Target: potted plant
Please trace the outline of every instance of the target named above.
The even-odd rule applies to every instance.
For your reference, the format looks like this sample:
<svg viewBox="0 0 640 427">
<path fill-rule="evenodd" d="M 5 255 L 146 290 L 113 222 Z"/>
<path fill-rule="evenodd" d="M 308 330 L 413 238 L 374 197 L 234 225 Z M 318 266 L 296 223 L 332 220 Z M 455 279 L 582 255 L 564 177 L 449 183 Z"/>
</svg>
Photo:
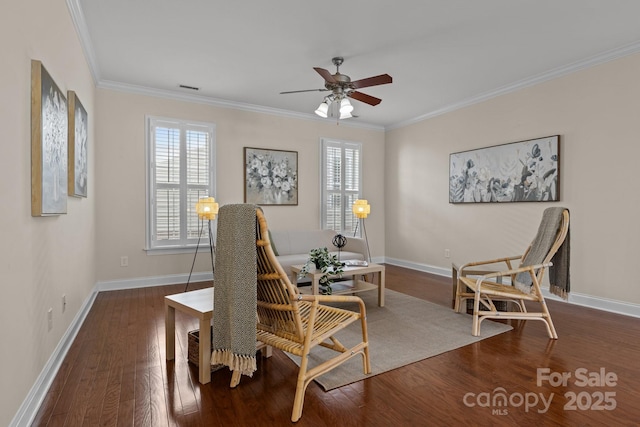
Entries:
<svg viewBox="0 0 640 427">
<path fill-rule="evenodd" d="M 330 276 L 342 276 L 344 264 L 339 260 L 336 255 L 331 255 L 326 247 L 322 248 L 312 249 L 309 254 L 309 259 L 303 266 L 298 275 L 298 279 L 305 277 L 310 270 L 312 266 L 316 269 L 320 270 L 323 274 L 320 279 L 319 282 L 320 289 L 322 294 L 329 295 L 332 293 L 331 283 L 334 283 Z"/>
</svg>

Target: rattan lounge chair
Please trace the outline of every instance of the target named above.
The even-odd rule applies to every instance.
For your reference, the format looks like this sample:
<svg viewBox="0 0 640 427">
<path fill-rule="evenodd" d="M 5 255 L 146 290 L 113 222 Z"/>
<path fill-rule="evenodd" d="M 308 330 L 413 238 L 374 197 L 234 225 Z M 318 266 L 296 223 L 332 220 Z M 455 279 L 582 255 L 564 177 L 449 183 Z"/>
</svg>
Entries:
<svg viewBox="0 0 640 427">
<path fill-rule="evenodd" d="M 523 260 L 532 249 L 533 242 L 523 255 L 502 258 L 464 264 L 459 270 L 454 311 L 460 312 L 465 301 L 470 298 L 474 300 L 472 333 L 475 337 L 480 335 L 480 322 L 486 318 L 501 319 L 542 320 L 545 324 L 550 338 L 557 340 L 558 336 L 541 290 L 544 273 L 552 264 L 551 260 L 565 241 L 569 228 L 569 213 L 568 209 L 562 209 L 559 228 L 555 231 L 555 238 L 544 258 L 539 264 L 531 265 L 521 265 L 517 268 L 512 268 L 516 263 Z M 528 274 L 531 278 L 531 286 L 529 292 L 518 289 L 514 284 L 517 276 L 522 273 Z M 506 265 L 506 270 L 482 275 L 474 274 L 473 270 L 481 267 L 484 274 L 487 270 L 487 265 Z M 540 310 L 535 312 L 528 311 L 524 301 L 540 303 Z M 506 311 L 501 311 L 496 308 L 495 301 L 507 301 Z"/>
<path fill-rule="evenodd" d="M 363 357 L 363 369 L 366 374 L 371 372 L 369 354 L 365 305 L 361 298 L 355 296 L 305 295 L 298 292 L 277 260 L 270 243 L 267 223 L 262 211 L 257 208 L 257 313 L 258 317 L 257 332 L 257 339 L 264 344 L 301 357 L 291 420 L 295 422 L 301 419 L 305 390 L 312 380 L 358 354 Z M 334 335 L 355 321 L 361 322 L 362 341 L 350 348 L 345 348 Z M 337 352 L 336 356 L 309 370 L 308 364 L 308 356 L 317 345 L 329 348 Z M 360 307 L 358 312 L 322 304 L 345 302 L 355 303 Z"/>
</svg>

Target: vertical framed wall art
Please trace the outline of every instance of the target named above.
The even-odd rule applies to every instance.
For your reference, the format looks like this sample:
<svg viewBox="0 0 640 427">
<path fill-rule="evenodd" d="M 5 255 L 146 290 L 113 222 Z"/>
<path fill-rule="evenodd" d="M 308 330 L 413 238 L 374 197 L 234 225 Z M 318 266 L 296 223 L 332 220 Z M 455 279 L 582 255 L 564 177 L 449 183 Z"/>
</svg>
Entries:
<svg viewBox="0 0 640 427">
<path fill-rule="evenodd" d="M 298 205 L 298 164 L 297 159 L 298 153 L 293 151 L 263 149 L 244 147 L 245 184 L 244 199 L 245 203 L 249 203 L 261 205 Z"/>
<path fill-rule="evenodd" d="M 69 140 L 68 147 L 68 195 L 78 197 L 87 197 L 88 157 L 87 153 L 88 139 L 88 115 L 82 104 L 74 91 L 67 91 L 68 109 L 68 136 Z"/>
<path fill-rule="evenodd" d="M 560 200 L 560 140 L 559 135 L 551 136 L 450 154 L 449 179 L 449 203 L 523 202 L 547 202 Z"/>
<path fill-rule="evenodd" d="M 65 214 L 67 211 L 68 167 L 68 125 L 67 104 L 65 96 L 53 80 L 40 61 L 32 59 L 31 66 L 31 149 L 32 177 L 31 181 L 32 193 L 32 216 L 43 216 Z"/>
</svg>

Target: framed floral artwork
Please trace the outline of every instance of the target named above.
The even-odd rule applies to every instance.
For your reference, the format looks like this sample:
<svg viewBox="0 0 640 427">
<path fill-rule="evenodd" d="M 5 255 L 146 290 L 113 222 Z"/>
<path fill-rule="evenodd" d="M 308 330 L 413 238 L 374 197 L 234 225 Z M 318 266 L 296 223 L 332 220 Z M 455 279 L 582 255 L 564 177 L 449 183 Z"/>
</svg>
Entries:
<svg viewBox="0 0 640 427">
<path fill-rule="evenodd" d="M 88 115 L 82 104 L 74 91 L 67 91 L 68 107 L 68 195 L 78 197 L 87 197 L 87 182 L 88 170 L 87 163 L 88 159 L 87 155 L 88 135 Z"/>
<path fill-rule="evenodd" d="M 244 197 L 244 202 L 260 205 L 298 205 L 298 152 L 290 151 L 244 147 L 245 184 Z"/>
<path fill-rule="evenodd" d="M 522 202 L 548 202 L 560 200 L 560 185 L 559 181 L 560 171 L 560 146 L 559 135 L 556 135 L 451 154 L 449 170 L 449 203 Z"/>
<path fill-rule="evenodd" d="M 32 59 L 31 64 L 31 184 L 32 195 L 31 203 L 33 217 L 67 214 L 68 164 L 68 159 L 67 155 L 68 145 L 67 137 L 68 131 L 67 101 L 64 95 L 40 61 Z"/>
</svg>

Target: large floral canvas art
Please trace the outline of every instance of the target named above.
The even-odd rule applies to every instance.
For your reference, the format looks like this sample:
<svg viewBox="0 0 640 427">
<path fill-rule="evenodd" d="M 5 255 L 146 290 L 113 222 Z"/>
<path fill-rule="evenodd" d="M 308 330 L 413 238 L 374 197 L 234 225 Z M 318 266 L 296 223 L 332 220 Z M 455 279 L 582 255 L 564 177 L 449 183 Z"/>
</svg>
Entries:
<svg viewBox="0 0 640 427">
<path fill-rule="evenodd" d="M 560 169 L 559 146 L 559 136 L 557 135 L 457 153 L 450 154 L 449 193 L 449 203 L 464 203 L 554 201 L 559 201 L 559 173 Z"/>
<path fill-rule="evenodd" d="M 67 102 L 63 93 L 58 87 L 40 61 L 32 59 L 31 99 L 32 109 L 31 115 L 32 183 L 32 216 L 41 216 L 65 214 L 67 210 L 68 166 L 68 153 Z"/>
<path fill-rule="evenodd" d="M 297 152 L 291 151 L 263 149 L 244 147 L 245 167 L 245 203 L 249 203 L 261 205 L 298 205 L 298 175 Z"/>
</svg>

